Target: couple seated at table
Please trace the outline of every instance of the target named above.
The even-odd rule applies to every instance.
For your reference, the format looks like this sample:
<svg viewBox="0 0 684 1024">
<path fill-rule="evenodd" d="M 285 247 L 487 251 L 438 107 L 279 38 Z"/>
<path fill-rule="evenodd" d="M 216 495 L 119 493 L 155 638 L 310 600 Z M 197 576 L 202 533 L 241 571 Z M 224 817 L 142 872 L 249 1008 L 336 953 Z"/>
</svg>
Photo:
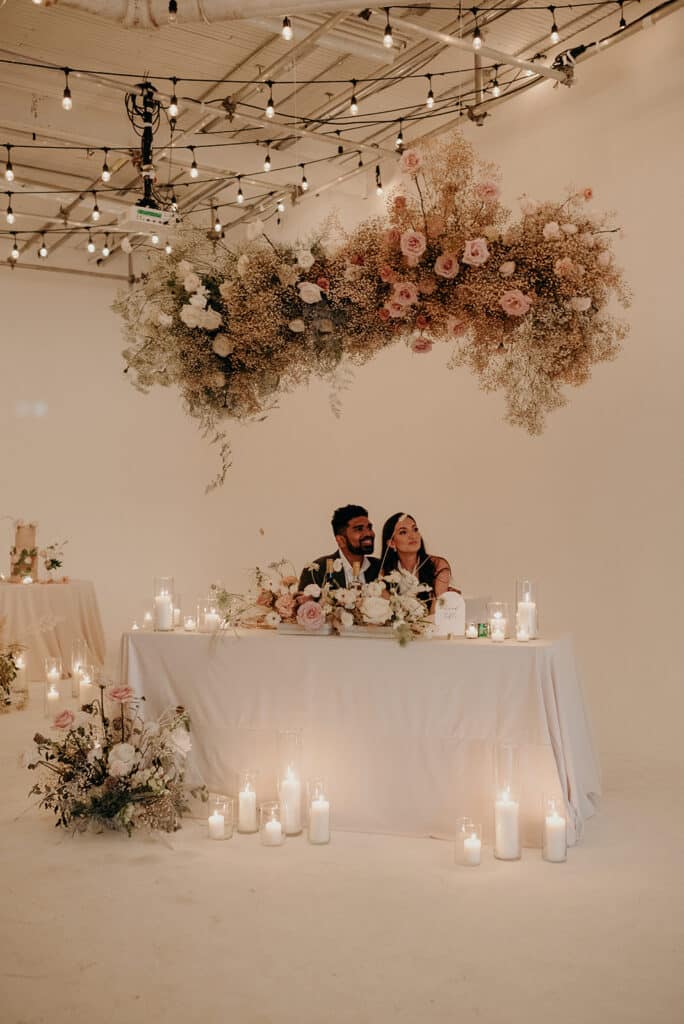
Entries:
<svg viewBox="0 0 684 1024">
<path fill-rule="evenodd" d="M 373 557 L 375 534 L 366 509 L 361 506 L 350 504 L 335 510 L 331 525 L 338 547 L 334 553 L 316 559 L 303 570 L 299 583 L 300 590 L 312 583 L 322 586 L 325 581 L 340 587 L 347 587 L 356 583 L 368 583 L 397 569 L 403 569 L 431 588 L 431 597 L 438 597 L 450 588 L 451 569 L 447 560 L 440 556 L 428 554 L 415 518 L 407 513 L 396 513 L 387 519 L 382 530 L 382 547 L 380 559 Z"/>
</svg>

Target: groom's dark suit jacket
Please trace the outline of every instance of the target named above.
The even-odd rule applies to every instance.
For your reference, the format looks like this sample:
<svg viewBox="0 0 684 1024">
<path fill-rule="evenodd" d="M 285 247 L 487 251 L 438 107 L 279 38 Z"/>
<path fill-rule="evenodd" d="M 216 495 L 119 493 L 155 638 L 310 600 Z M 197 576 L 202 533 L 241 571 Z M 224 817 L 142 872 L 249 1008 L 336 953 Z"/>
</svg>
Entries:
<svg viewBox="0 0 684 1024">
<path fill-rule="evenodd" d="M 299 582 L 300 591 L 313 582 L 322 587 L 326 572 L 326 565 L 328 558 L 332 561 L 341 558 L 339 550 L 331 554 L 314 559 L 314 561 L 318 566 L 317 570 L 304 569 L 301 574 Z M 365 582 L 372 582 L 378 577 L 380 566 L 380 559 L 369 557 L 370 564 L 364 574 Z M 328 578 L 334 585 L 343 588 L 347 586 L 344 568 L 337 572 L 332 572 Z"/>
</svg>

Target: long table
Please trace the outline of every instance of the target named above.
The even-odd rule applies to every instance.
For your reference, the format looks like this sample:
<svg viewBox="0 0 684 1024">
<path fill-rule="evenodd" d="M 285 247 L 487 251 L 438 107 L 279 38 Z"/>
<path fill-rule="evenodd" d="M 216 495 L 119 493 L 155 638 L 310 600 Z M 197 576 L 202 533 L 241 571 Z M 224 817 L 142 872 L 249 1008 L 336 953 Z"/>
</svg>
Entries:
<svg viewBox="0 0 684 1024">
<path fill-rule="evenodd" d="M 191 716 L 193 743 L 188 777 L 220 791 L 235 793 L 239 768 L 259 769 L 258 801 L 275 797 L 277 768 L 276 731 L 301 728 L 306 775 L 327 778 L 333 816 L 333 827 L 364 832 L 446 836 L 453 834 L 455 818 L 467 815 L 482 823 L 487 839 L 493 830 L 494 751 L 497 744 L 510 743 L 520 747 L 521 779 L 521 835 L 525 846 L 540 846 L 542 797 L 556 795 L 566 800 L 570 844 L 581 835 L 583 823 L 593 813 L 600 793 L 599 771 L 590 736 L 570 639 L 494 643 L 486 639 L 417 641 L 402 649 L 394 640 L 285 635 L 262 631 L 210 635 L 135 631 L 122 637 L 122 679 L 145 697 L 146 715 L 157 715 L 170 705 L 183 704 Z"/>
</svg>

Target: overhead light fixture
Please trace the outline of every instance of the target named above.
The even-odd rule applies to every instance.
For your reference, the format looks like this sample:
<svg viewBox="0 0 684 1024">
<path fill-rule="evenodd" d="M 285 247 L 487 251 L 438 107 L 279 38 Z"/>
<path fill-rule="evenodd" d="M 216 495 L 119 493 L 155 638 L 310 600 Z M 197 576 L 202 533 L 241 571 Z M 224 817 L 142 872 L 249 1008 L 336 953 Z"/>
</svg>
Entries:
<svg viewBox="0 0 684 1024">
<path fill-rule="evenodd" d="M 108 236 L 106 236 L 105 241 L 103 247 L 101 251 L 103 258 L 107 258 L 110 254 L 111 251 L 108 242 Z"/>
<path fill-rule="evenodd" d="M 102 169 L 101 176 L 103 182 L 108 183 L 111 179 L 111 172 L 108 163 L 107 156 L 108 152 L 108 148 L 104 147 L 104 161 Z"/>
<path fill-rule="evenodd" d="M 390 9 L 385 7 L 386 19 L 386 24 L 383 39 L 383 46 L 388 49 L 393 48 L 393 40 L 392 29 L 390 21 Z"/>
<path fill-rule="evenodd" d="M 159 244 L 159 235 L 155 233 L 154 233 L 149 237 L 151 237 L 151 241 L 154 246 L 155 244 L 155 246 Z"/>
<path fill-rule="evenodd" d="M 280 199 L 277 204 L 277 211 L 282 214 L 285 210 L 285 205 L 284 200 Z"/>
<path fill-rule="evenodd" d="M 552 18 L 552 25 L 550 33 L 550 39 L 553 44 L 557 44 L 560 39 L 558 28 L 555 17 L 555 6 L 551 6 L 548 8 Z"/>
<path fill-rule="evenodd" d="M 6 220 L 8 224 L 12 225 L 15 221 L 15 215 L 11 205 L 11 200 L 12 192 L 7 192 L 8 200 L 8 204 L 6 214 Z"/>
<path fill-rule="evenodd" d="M 287 16 L 283 18 L 281 34 L 282 38 L 288 41 L 292 40 L 293 36 L 293 31 L 291 23 L 289 18 Z"/>
<path fill-rule="evenodd" d="M 44 234 L 41 234 L 41 245 L 38 251 L 38 256 L 43 259 L 47 258 L 48 254 L 48 249 L 45 242 L 45 238 Z"/>
<path fill-rule="evenodd" d="M 167 241 L 165 245 L 165 251 L 166 255 L 171 255 L 171 254 L 173 250 L 171 245 L 169 241 Z"/>
<path fill-rule="evenodd" d="M 625 21 L 624 15 L 623 4 L 621 1 L 619 5 L 620 7 L 620 11 L 621 15 L 619 23 L 619 30 L 624 30 L 627 26 L 626 19 Z"/>
<path fill-rule="evenodd" d="M 478 26 L 476 26 L 473 35 L 472 43 L 473 49 L 477 50 L 481 49 L 482 45 L 482 38 L 480 30 Z"/>
<path fill-rule="evenodd" d="M 238 204 L 244 204 L 244 196 L 241 185 L 241 178 L 239 175 L 237 178 L 238 189 L 236 199 Z"/>
<path fill-rule="evenodd" d="M 73 106 L 70 88 L 69 87 L 69 68 L 64 68 L 65 80 L 65 86 L 63 91 L 62 106 L 65 111 L 71 111 Z"/>
<path fill-rule="evenodd" d="M 199 176 L 199 171 L 195 156 L 195 149 L 192 145 L 189 148 L 192 155 L 192 160 L 190 169 L 189 173 L 191 178 L 195 179 Z"/>
<path fill-rule="evenodd" d="M 177 0 L 169 0 L 168 9 L 168 20 L 170 24 L 175 24 L 177 20 L 178 7 Z"/>
<path fill-rule="evenodd" d="M 433 109 L 435 100 L 434 94 L 432 86 L 432 75 L 428 74 L 427 77 L 429 87 L 426 99 L 426 105 L 428 109 Z"/>
<path fill-rule="evenodd" d="M 350 114 L 354 115 L 358 114 L 359 107 L 356 95 L 356 87 L 357 83 L 356 80 L 352 80 L 352 90 L 353 90 L 350 103 Z"/>
<path fill-rule="evenodd" d="M 173 85 L 173 92 L 168 109 L 168 113 L 170 117 L 175 118 L 178 116 L 179 110 L 178 101 L 176 93 L 177 78 L 173 77 L 171 81 Z"/>
<path fill-rule="evenodd" d="M 305 164 L 299 164 L 302 169 L 302 177 L 300 185 L 302 191 L 307 191 L 309 187 L 309 184 L 305 174 Z"/>
<path fill-rule="evenodd" d="M 91 235 L 90 230 L 88 233 L 88 239 L 86 247 L 88 252 L 92 254 L 96 251 L 96 247 Z"/>
<path fill-rule="evenodd" d="M 399 124 L 399 128 L 397 136 L 395 142 L 395 147 L 400 150 L 404 144 L 404 140 L 402 126 L 402 121 L 400 118 Z"/>
<path fill-rule="evenodd" d="M 97 196 L 95 192 L 93 192 L 94 202 L 93 211 L 92 209 L 91 216 L 92 220 L 95 222 L 99 221 L 101 215 L 97 200 Z"/>
<path fill-rule="evenodd" d="M 12 182 L 15 177 L 13 168 L 11 160 L 11 148 L 12 148 L 10 144 L 6 144 L 7 153 L 5 173 L 5 178 L 8 182 Z"/>
<path fill-rule="evenodd" d="M 212 214 L 214 221 L 214 230 L 217 235 L 220 235 L 222 231 L 222 224 L 220 218 L 218 208 Z"/>
<path fill-rule="evenodd" d="M 272 163 L 271 165 L 270 145 L 271 143 L 269 139 L 266 144 L 267 146 L 267 152 L 264 161 L 263 167 L 265 172 L 270 172 Z"/>
<path fill-rule="evenodd" d="M 10 255 L 12 260 L 16 261 L 19 257 L 19 250 L 17 245 L 16 234 L 13 234 L 13 246 Z"/>
<path fill-rule="evenodd" d="M 275 112 L 272 90 L 272 83 L 270 80 L 267 84 L 269 88 L 269 96 L 267 102 L 265 114 L 266 113 L 267 118 L 272 119 Z"/>
</svg>

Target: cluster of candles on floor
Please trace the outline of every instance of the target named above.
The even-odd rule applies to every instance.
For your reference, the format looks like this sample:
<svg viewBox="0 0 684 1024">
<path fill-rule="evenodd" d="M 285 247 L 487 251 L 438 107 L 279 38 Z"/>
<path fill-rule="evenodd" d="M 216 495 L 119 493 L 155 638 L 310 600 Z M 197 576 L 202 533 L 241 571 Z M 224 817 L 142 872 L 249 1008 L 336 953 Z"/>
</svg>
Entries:
<svg viewBox="0 0 684 1024">
<path fill-rule="evenodd" d="M 77 638 L 72 642 L 70 697 L 77 700 L 80 705 L 91 702 L 97 696 L 96 673 L 95 665 L 91 663 L 88 646 L 84 639 Z M 62 659 L 57 657 L 46 657 L 44 662 L 45 668 L 45 716 L 52 719 L 60 709 L 66 697 L 62 683 L 64 675 Z"/>
<path fill-rule="evenodd" d="M 194 632 L 211 633 L 218 630 L 222 619 L 216 600 L 213 595 L 198 600 L 193 613 L 184 615 L 182 608 L 182 597 L 174 588 L 174 579 L 170 577 L 159 577 L 154 580 L 153 607 L 144 612 L 141 623 L 136 619 L 130 628 L 134 631 L 138 630 L 167 632 L 182 627 L 185 632 Z"/>
</svg>

